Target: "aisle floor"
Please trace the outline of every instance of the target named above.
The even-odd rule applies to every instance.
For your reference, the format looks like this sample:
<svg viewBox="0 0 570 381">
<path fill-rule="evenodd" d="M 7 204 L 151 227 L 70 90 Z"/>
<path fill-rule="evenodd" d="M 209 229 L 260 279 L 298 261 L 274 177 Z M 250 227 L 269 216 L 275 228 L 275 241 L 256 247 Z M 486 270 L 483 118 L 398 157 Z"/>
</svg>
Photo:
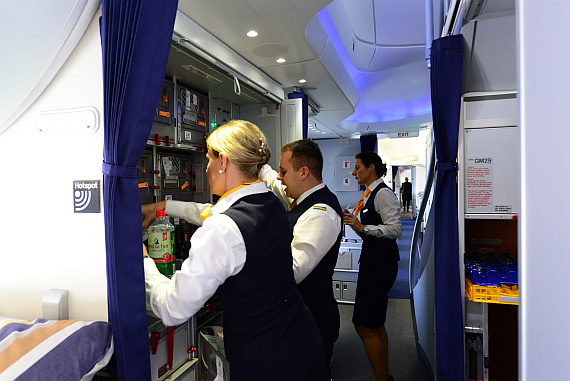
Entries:
<svg viewBox="0 0 570 381">
<path fill-rule="evenodd" d="M 417 356 L 409 299 L 389 299 L 386 327 L 389 338 L 390 369 L 395 381 L 432 381 L 430 374 L 421 358 Z M 339 338 L 335 344 L 332 368 L 333 381 L 372 381 L 373 375 L 362 342 L 357 335 L 351 322 L 353 305 L 347 304 L 338 304 L 341 317 L 341 325 Z"/>
</svg>

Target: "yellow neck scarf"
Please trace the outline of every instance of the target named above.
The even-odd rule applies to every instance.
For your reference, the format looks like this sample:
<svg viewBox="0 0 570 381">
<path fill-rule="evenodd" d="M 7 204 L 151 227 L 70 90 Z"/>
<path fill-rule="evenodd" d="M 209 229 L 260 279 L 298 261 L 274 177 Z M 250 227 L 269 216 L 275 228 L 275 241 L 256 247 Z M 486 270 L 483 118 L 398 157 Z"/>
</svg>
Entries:
<svg viewBox="0 0 570 381">
<path fill-rule="evenodd" d="M 248 183 L 245 183 L 230 190 L 224 193 L 217 202 L 218 202 L 224 198 L 228 195 L 238 190 L 239 189 L 252 184 L 261 182 L 262 181 L 258 179 L 257 181 Z M 200 217 L 203 222 L 206 218 L 207 218 L 212 215 L 211 212 L 212 205 L 207 207 L 200 213 Z"/>
</svg>

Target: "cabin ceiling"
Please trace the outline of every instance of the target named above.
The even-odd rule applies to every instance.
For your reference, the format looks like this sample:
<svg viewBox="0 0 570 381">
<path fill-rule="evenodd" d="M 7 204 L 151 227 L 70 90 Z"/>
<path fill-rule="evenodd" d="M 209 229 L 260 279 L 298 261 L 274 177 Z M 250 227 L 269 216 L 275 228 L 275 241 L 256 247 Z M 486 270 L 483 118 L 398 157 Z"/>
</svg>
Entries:
<svg viewBox="0 0 570 381">
<path fill-rule="evenodd" d="M 380 132 L 402 127 L 409 120 L 409 125 L 427 124 L 431 121 L 429 74 L 425 60 L 425 0 L 392 1 L 386 0 L 211 0 L 179 0 L 179 10 L 277 82 L 285 89 L 300 88 L 321 110 L 310 122 L 321 132 L 312 138 L 349 136 L 362 133 Z M 260 34 L 254 38 L 246 38 L 246 33 L 253 29 Z M 285 58 L 286 62 L 279 64 L 276 58 Z M 303 78 L 307 83 L 298 83 Z"/>
<path fill-rule="evenodd" d="M 425 0 L 180 0 L 178 7 L 180 11 L 279 84 L 288 93 L 295 87 L 300 87 L 321 110 L 310 118 L 310 138 L 324 138 L 354 136 L 363 133 L 381 132 L 427 124 L 431 121 L 429 74 L 425 60 Z M 79 1 L 70 0 L 46 11 L 43 6 L 30 9 L 25 5 L 1 7 L 10 16 L 0 30 L 19 32 L 0 44 L 12 59 L 3 61 L 3 89 L 0 93 L 0 133 L 22 114 L 48 84 L 75 46 L 100 4 L 98 0 Z M 272 101 L 244 83 L 240 96 L 233 93 L 233 78 L 223 71 L 191 58 L 192 53 L 174 43 L 167 73 L 180 78 L 191 76 L 198 77 L 205 91 L 215 91 L 228 100 L 242 105 L 267 103 Z M 495 14 L 515 13 L 515 0 L 472 0 L 466 14 L 467 22 L 491 17 Z M 434 37 L 437 39 L 441 16 L 443 1 L 434 0 Z M 21 49 L 30 39 L 47 49 L 32 49 L 33 57 L 29 55 L 30 49 Z M 82 11 L 89 15 L 81 24 L 75 23 Z M 249 30 L 255 30 L 260 34 L 254 38 L 245 37 Z M 275 62 L 280 57 L 287 59 L 283 64 Z M 14 79 L 28 77 L 24 82 Z M 66 29 L 68 34 L 57 32 Z"/>
</svg>

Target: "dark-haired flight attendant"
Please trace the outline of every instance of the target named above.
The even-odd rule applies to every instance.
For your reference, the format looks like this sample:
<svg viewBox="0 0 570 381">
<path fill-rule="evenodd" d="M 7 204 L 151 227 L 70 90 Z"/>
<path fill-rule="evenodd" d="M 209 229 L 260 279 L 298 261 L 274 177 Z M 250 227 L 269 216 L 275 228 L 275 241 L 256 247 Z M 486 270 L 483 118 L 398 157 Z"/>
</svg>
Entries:
<svg viewBox="0 0 570 381">
<path fill-rule="evenodd" d="M 374 381 L 394 381 L 389 369 L 388 356 L 388 336 L 385 326 L 388 298 L 388 294 L 396 279 L 398 270 L 399 253 L 396 239 L 401 236 L 402 228 L 398 201 L 393 191 L 381 180 L 386 173 L 386 166 L 375 152 L 361 152 L 356 157 L 353 175 L 359 184 L 367 187 L 353 214 L 346 209 L 343 210 L 343 219 L 363 240 L 354 309 L 352 321 L 359 336 L 362 340 L 374 374 Z"/>
<path fill-rule="evenodd" d="M 144 258 L 147 300 L 153 311 L 167 325 L 181 324 L 193 316 L 217 290 L 223 310 L 224 343 L 232 381 L 253 380 L 303 381 L 326 380 L 325 356 L 322 341 L 314 319 L 298 293 L 293 273 L 288 220 L 281 202 L 258 178 L 260 168 L 268 161 L 270 154 L 265 137 L 257 127 L 249 122 L 235 120 L 216 129 L 207 139 L 209 164 L 206 171 L 212 193 L 222 196 L 217 203 L 202 213 L 203 224 L 192 236 L 189 258 L 184 261 L 180 270 L 169 279 L 159 273 L 152 259 Z M 162 207 L 173 217 L 187 218 L 186 212 L 194 213 L 195 205 L 191 203 L 168 201 L 143 206 L 143 215 L 150 215 Z"/>
</svg>

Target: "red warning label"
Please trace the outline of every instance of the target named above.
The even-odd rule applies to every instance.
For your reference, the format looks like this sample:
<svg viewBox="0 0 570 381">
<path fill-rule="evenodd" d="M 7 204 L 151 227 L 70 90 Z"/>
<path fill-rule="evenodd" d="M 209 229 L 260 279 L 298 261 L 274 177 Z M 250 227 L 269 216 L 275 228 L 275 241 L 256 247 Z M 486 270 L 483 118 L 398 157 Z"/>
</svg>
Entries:
<svg viewBox="0 0 570 381">
<path fill-rule="evenodd" d="M 493 195 L 493 183 L 492 160 L 491 158 L 475 158 L 467 160 L 466 174 L 467 202 L 467 212 L 488 212 L 492 211 Z"/>
</svg>

